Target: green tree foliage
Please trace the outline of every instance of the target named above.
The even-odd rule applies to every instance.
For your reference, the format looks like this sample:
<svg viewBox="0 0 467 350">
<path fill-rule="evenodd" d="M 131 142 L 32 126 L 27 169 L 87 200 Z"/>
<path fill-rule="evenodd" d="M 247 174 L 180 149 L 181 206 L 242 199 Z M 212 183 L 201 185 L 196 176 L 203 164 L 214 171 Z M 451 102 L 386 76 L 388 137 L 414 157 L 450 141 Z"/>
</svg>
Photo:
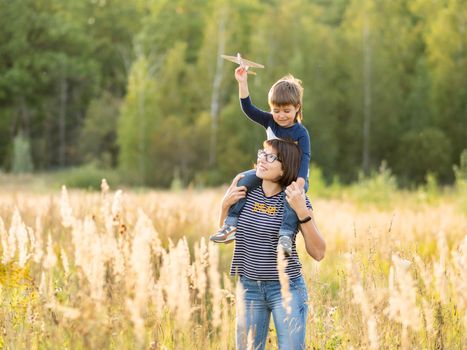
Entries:
<svg viewBox="0 0 467 350">
<path fill-rule="evenodd" d="M 441 8 L 431 23 L 426 33 L 427 55 L 432 86 L 430 95 L 434 104 L 435 126 L 444 131 L 452 141 L 453 147 L 448 159 L 451 164 L 457 161 L 461 152 L 465 148 L 467 140 L 467 85 L 466 81 L 467 63 L 467 36 L 465 32 L 467 17 L 467 7 L 464 2 L 456 0 L 448 0 L 445 7 Z"/>
<path fill-rule="evenodd" d="M 86 24 L 85 32 L 90 38 L 92 49 L 92 54 L 100 68 L 100 86 L 114 95 L 120 97 L 125 94 L 127 81 L 128 76 L 134 56 L 133 51 L 133 45 L 134 37 L 141 27 L 141 9 L 137 1 L 115 0 L 93 0 L 89 1 L 83 1 L 83 14 L 81 20 Z"/>
<path fill-rule="evenodd" d="M 117 0 L 107 1 L 87 1 L 65 2 L 57 0 L 34 1 L 26 0 L 16 2 L 0 1 L 0 10 L 2 17 L 0 56 L 0 114 L 2 118 L 8 118 L 7 127 L 1 128 L 0 155 L 3 159 L 2 163 L 6 165 L 11 164 L 5 157 L 9 157 L 8 146 L 19 129 L 25 130 L 30 136 L 34 160 L 39 168 L 48 168 L 68 164 L 74 164 L 83 158 L 79 153 L 79 137 L 87 106 L 92 98 L 101 95 L 101 86 L 106 85 L 121 96 L 124 92 L 127 72 L 123 61 L 131 61 L 131 44 L 136 27 L 135 17 L 129 16 L 135 12 L 127 2 Z"/>
<path fill-rule="evenodd" d="M 251 167 L 251 160 L 255 150 L 264 138 L 264 132 L 260 127 L 248 128 L 252 124 L 242 115 L 239 105 L 236 82 L 233 78 L 233 70 L 236 66 L 217 58 L 223 53 L 249 52 L 249 38 L 253 33 L 252 25 L 258 17 L 261 6 L 254 1 L 237 0 L 235 1 L 219 1 L 213 9 L 215 15 L 215 20 L 208 22 L 203 35 L 203 41 L 196 69 L 198 79 L 194 79 L 198 84 L 198 95 L 199 107 L 204 108 L 197 117 L 203 120 L 210 117 L 210 122 L 204 132 L 209 132 L 209 162 L 202 164 L 202 169 L 210 173 L 209 179 L 211 183 L 222 183 L 236 173 Z M 257 83 L 256 78 L 252 78 L 252 82 Z M 214 132 L 216 137 L 212 137 Z"/>
<path fill-rule="evenodd" d="M 255 152 L 265 137 L 265 131 L 244 117 L 239 107 L 237 85 L 233 75 L 235 65 L 219 59 L 219 53 L 234 54 L 240 52 L 246 57 L 265 64 L 266 68 L 249 77 L 252 100 L 259 108 L 268 109 L 267 92 L 273 82 L 290 72 L 304 83 L 304 123 L 312 137 L 312 160 L 322 169 L 324 178 L 329 182 L 337 177 L 344 182 L 356 181 L 360 173 L 372 174 L 384 160 L 402 185 L 425 181 L 428 172 L 442 182 L 454 182 L 453 165 L 459 163 L 461 152 L 467 148 L 467 74 L 465 22 L 467 8 L 461 0 L 430 1 L 416 0 L 261 1 L 257 0 L 139 0 L 134 2 L 121 0 L 33 1 L 0 1 L 0 12 L 3 16 L 0 38 L 0 166 L 7 170 L 13 169 L 13 139 L 22 129 L 29 138 L 35 168 L 45 169 L 91 162 L 120 169 L 127 181 L 144 185 L 169 186 L 174 181 L 186 185 L 190 183 L 211 184 L 225 183 L 235 174 L 251 167 Z"/>
<path fill-rule="evenodd" d="M 101 97 L 92 100 L 88 107 L 83 127 L 81 133 L 79 148 L 81 154 L 85 162 L 95 162 L 102 167 L 115 167 L 117 163 L 118 152 L 116 140 L 117 121 L 119 116 L 120 100 L 105 90 Z"/>
<path fill-rule="evenodd" d="M 151 75 L 149 63 L 145 57 L 141 56 L 134 63 L 129 77 L 127 93 L 122 106 L 122 111 L 118 123 L 118 143 L 120 147 L 119 166 L 131 182 L 137 183 L 142 185 L 148 184 L 149 178 L 149 174 L 153 173 L 156 166 L 154 159 L 151 159 L 151 140 L 162 118 L 159 108 L 161 104 L 158 86 L 155 80 Z"/>
<path fill-rule="evenodd" d="M 424 181 L 428 173 L 433 174 L 441 180 L 445 180 L 449 173 L 451 163 L 450 158 L 452 145 L 450 140 L 443 132 L 438 129 L 432 128 L 428 128 L 418 132 L 409 132 L 403 135 L 399 144 L 397 153 L 398 157 L 397 167 L 397 171 L 407 183 L 419 183 Z"/>
</svg>

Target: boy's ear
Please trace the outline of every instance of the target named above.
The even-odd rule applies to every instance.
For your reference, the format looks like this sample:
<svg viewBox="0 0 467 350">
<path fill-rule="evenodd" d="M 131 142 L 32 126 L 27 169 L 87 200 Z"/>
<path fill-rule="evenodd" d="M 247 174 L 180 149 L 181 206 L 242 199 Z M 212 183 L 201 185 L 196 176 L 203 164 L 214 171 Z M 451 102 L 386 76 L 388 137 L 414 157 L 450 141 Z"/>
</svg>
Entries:
<svg viewBox="0 0 467 350">
<path fill-rule="evenodd" d="M 296 120 L 297 116 L 301 111 L 301 104 L 298 104 L 295 108 L 297 109 L 295 118 Z"/>
</svg>

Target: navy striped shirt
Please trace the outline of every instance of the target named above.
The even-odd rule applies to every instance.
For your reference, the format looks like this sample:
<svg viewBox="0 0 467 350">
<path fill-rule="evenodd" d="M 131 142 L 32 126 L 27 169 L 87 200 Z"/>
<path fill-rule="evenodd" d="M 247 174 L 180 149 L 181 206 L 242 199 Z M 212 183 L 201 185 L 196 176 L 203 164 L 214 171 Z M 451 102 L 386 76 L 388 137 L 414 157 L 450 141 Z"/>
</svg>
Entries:
<svg viewBox="0 0 467 350">
<path fill-rule="evenodd" d="M 278 234 L 281 224 L 284 208 L 285 193 L 282 191 L 274 196 L 268 197 L 263 192 L 262 185 L 250 191 L 249 191 L 244 208 L 242 210 L 238 220 L 234 251 L 230 271 L 231 276 L 238 275 L 257 280 L 271 280 L 278 281 L 279 277 L 277 267 L 277 254 Z M 292 254 L 288 259 L 286 270 L 288 277 L 292 279 L 301 276 L 301 265 L 296 250 L 295 240 L 298 229 L 298 227 L 292 239 L 293 245 L 292 250 Z M 308 207 L 312 208 L 307 196 L 306 201 Z"/>
</svg>

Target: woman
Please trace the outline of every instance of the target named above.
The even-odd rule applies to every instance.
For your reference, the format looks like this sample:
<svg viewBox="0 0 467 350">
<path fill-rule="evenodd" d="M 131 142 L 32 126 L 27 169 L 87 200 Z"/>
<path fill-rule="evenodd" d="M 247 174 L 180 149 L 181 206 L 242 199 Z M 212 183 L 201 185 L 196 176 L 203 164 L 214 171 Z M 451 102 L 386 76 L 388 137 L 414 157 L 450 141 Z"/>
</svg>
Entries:
<svg viewBox="0 0 467 350">
<path fill-rule="evenodd" d="M 237 308 L 237 349 L 246 349 L 248 334 L 252 332 L 254 349 L 264 349 L 268 333 L 271 313 L 272 313 L 278 338 L 279 349 L 295 350 L 304 349 L 307 312 L 307 292 L 305 283 L 301 273 L 301 267 L 295 245 L 296 231 L 293 237 L 292 254 L 287 259 L 286 273 L 289 281 L 289 290 L 292 298 L 289 302 L 290 309 L 288 313 L 283 305 L 277 265 L 277 251 L 278 235 L 284 210 L 283 201 L 284 196 L 297 215 L 300 221 L 300 227 L 308 254 L 318 261 L 324 258 L 325 243 L 315 224 L 310 202 L 303 194 L 299 186 L 293 181 L 297 175 L 300 164 L 300 150 L 294 142 L 276 139 L 264 141 L 264 149 L 259 151 L 255 175 L 262 179 L 262 185 L 246 194 L 246 188 L 235 186 L 242 175 L 237 176 L 228 190 L 222 201 L 220 220 L 222 224 L 230 206 L 246 196 L 246 203 L 238 221 L 234 253 L 230 271 L 231 275 L 238 276 L 244 290 L 243 304 L 245 308 L 244 316 Z"/>
</svg>

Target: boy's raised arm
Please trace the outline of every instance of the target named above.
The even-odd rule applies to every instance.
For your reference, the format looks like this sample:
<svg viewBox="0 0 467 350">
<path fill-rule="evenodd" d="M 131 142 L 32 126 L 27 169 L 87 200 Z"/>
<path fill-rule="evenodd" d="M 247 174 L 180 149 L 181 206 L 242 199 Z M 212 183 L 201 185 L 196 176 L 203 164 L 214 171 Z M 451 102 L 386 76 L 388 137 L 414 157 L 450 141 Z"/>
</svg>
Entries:
<svg viewBox="0 0 467 350">
<path fill-rule="evenodd" d="M 249 96 L 248 81 L 248 77 L 247 70 L 244 68 L 240 66 L 235 71 L 235 77 L 238 82 L 239 86 L 239 97 L 241 98 L 245 98 Z"/>
<path fill-rule="evenodd" d="M 267 128 L 272 115 L 259 109 L 252 104 L 249 95 L 248 83 L 247 78 L 247 70 L 242 67 L 238 67 L 235 71 L 235 77 L 238 82 L 239 86 L 239 94 L 242 110 L 248 118 L 266 128 Z"/>
</svg>

